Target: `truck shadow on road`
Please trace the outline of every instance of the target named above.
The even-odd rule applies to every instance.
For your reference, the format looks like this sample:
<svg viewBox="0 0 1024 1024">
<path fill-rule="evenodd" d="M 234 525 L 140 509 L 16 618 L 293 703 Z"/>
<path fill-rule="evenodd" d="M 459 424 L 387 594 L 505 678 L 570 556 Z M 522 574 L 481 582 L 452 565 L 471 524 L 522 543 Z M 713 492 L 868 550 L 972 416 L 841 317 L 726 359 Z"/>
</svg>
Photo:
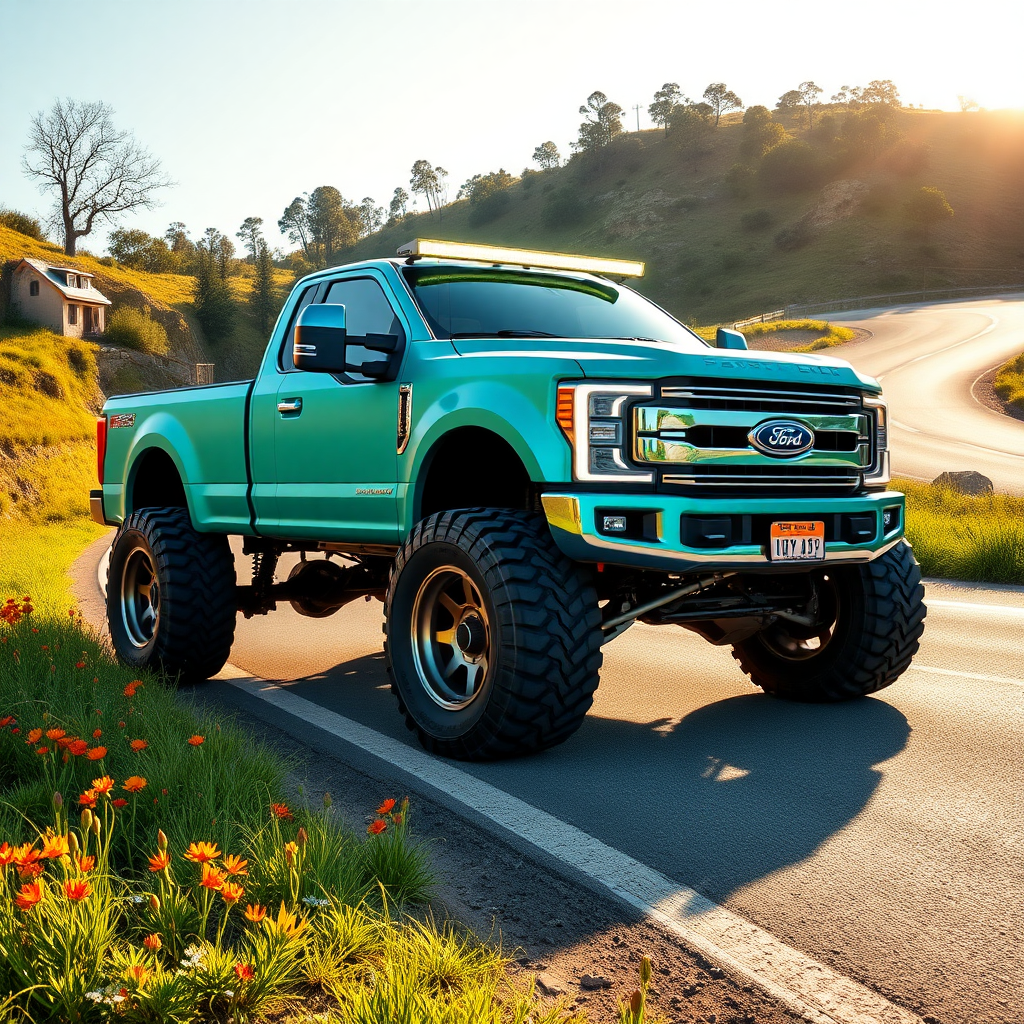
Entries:
<svg viewBox="0 0 1024 1024">
<path fill-rule="evenodd" d="M 720 903 L 747 884 L 809 858 L 865 809 L 883 779 L 881 764 L 905 749 L 912 729 L 903 714 L 879 697 L 837 705 L 801 705 L 776 700 L 763 694 L 745 693 L 704 705 L 677 719 L 639 721 L 590 715 L 578 733 L 563 745 L 537 756 L 489 764 L 459 764 L 464 771 L 556 816 Z M 415 738 L 403 727 L 379 655 L 367 655 L 289 684 L 290 691 L 417 747 Z"/>
</svg>

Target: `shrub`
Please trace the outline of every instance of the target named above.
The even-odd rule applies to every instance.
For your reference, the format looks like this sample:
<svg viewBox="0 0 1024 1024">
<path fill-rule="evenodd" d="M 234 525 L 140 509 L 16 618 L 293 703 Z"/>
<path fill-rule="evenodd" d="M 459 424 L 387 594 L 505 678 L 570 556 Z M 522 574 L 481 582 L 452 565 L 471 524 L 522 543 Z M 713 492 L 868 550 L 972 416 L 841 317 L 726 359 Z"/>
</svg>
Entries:
<svg viewBox="0 0 1024 1024">
<path fill-rule="evenodd" d="M 794 140 L 789 140 L 778 145 L 766 153 L 761 162 L 759 173 L 760 180 L 766 188 L 779 192 L 799 192 L 818 185 L 824 176 L 825 170 L 823 161 L 818 152 L 805 142 Z"/>
<path fill-rule="evenodd" d="M 766 209 L 759 209 L 752 211 L 748 211 L 741 216 L 741 225 L 744 230 L 751 232 L 765 230 L 773 224 L 773 218 L 770 212 Z"/>
<path fill-rule="evenodd" d="M 905 204 L 905 212 L 910 219 L 922 224 L 930 224 L 954 217 L 954 212 L 943 192 L 937 188 L 924 186 Z"/>
<path fill-rule="evenodd" d="M 497 219 L 507 212 L 511 202 L 510 194 L 507 188 L 493 192 L 476 202 L 471 203 L 469 218 L 470 224 L 477 226 L 489 223 Z"/>
<path fill-rule="evenodd" d="M 725 177 L 726 184 L 733 196 L 740 198 L 746 198 L 753 188 L 756 178 L 756 171 L 746 164 L 736 163 L 730 168 Z"/>
<path fill-rule="evenodd" d="M 544 201 L 542 209 L 542 219 L 546 227 L 561 227 L 570 226 L 578 223 L 584 218 L 586 211 L 586 205 L 579 193 L 579 189 L 569 186 L 564 186 L 551 192 Z"/>
<path fill-rule="evenodd" d="M 149 306 L 142 311 L 129 306 L 120 306 L 109 315 L 103 339 L 109 343 L 154 355 L 163 355 L 167 353 L 169 345 L 166 329 L 160 324 L 151 318 Z"/>
<path fill-rule="evenodd" d="M 47 241 L 39 220 L 21 212 L 5 208 L 0 208 L 0 225 L 40 241 Z"/>
<path fill-rule="evenodd" d="M 998 395 L 1006 402 L 1019 411 L 1024 412 L 1024 352 L 1002 366 L 998 371 L 994 381 L 994 387 Z"/>
<path fill-rule="evenodd" d="M 801 221 L 781 229 L 774 237 L 774 244 L 783 251 L 794 251 L 804 246 L 811 240 L 812 234 L 806 222 Z"/>
</svg>

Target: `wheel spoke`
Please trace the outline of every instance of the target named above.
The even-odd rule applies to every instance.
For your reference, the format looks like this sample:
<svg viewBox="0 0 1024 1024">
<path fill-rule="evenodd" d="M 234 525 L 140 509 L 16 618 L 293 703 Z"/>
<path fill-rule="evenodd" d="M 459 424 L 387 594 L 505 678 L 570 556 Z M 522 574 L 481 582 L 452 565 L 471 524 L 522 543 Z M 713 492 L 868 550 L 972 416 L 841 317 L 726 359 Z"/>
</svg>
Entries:
<svg viewBox="0 0 1024 1024">
<path fill-rule="evenodd" d="M 450 596 L 442 591 L 439 596 L 439 602 L 452 616 L 454 621 L 457 623 L 460 617 L 461 611 L 461 606 L 456 603 Z"/>
<path fill-rule="evenodd" d="M 435 634 L 435 639 L 438 643 L 449 646 L 454 646 L 456 629 L 457 628 L 453 627 L 449 629 L 440 631 Z"/>
<path fill-rule="evenodd" d="M 462 584 L 464 595 L 464 602 L 465 606 L 476 607 L 478 603 L 473 592 L 472 585 L 468 577 L 462 576 Z"/>
<path fill-rule="evenodd" d="M 141 584 L 137 587 L 137 592 L 148 599 L 150 598 L 153 582 L 152 578 L 149 583 Z"/>
<path fill-rule="evenodd" d="M 447 665 L 443 671 L 443 676 L 446 680 L 451 678 L 456 670 L 461 666 L 466 664 L 460 651 L 455 650 Z"/>
<path fill-rule="evenodd" d="M 478 684 L 484 678 L 486 666 L 484 662 L 467 665 L 467 678 L 466 697 L 469 698 L 475 694 Z"/>
</svg>

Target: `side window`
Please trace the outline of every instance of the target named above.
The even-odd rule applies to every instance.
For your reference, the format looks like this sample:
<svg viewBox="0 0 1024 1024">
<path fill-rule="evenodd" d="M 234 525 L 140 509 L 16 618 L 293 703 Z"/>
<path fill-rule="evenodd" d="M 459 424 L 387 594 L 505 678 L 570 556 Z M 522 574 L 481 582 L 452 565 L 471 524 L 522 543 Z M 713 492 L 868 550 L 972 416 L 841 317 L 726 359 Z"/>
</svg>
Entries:
<svg viewBox="0 0 1024 1024">
<path fill-rule="evenodd" d="M 77 319 L 78 309 L 77 305 L 69 304 L 68 309 L 68 325 L 77 325 Z"/>
<path fill-rule="evenodd" d="M 280 369 L 286 371 L 294 371 L 292 360 L 292 348 L 295 322 L 300 312 L 313 301 L 321 285 L 313 284 L 306 288 L 294 310 L 288 324 L 278 356 L 278 364 Z"/>
<path fill-rule="evenodd" d="M 346 306 L 346 330 L 349 337 L 358 337 L 370 334 L 394 334 L 404 341 L 404 332 L 400 322 L 384 292 L 378 283 L 370 278 L 353 278 L 333 282 L 324 301 L 329 304 L 340 304 Z"/>
</svg>

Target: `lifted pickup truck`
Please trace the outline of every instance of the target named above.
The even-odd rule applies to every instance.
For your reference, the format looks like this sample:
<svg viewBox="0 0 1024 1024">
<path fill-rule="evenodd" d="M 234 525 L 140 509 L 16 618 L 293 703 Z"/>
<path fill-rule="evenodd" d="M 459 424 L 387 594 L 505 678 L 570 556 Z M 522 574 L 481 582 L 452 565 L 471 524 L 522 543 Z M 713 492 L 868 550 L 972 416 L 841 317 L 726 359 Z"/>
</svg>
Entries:
<svg viewBox="0 0 1024 1024">
<path fill-rule="evenodd" d="M 723 328 L 712 346 L 620 281 L 643 264 L 416 239 L 394 257 L 328 269 L 300 280 L 283 308 L 255 380 L 110 398 L 97 425 L 101 490 L 91 492 L 94 518 L 118 527 L 109 562 L 108 617 L 113 646 L 123 662 L 194 680 L 216 675 L 229 656 L 237 613 L 266 614 L 284 600 L 304 616 L 326 617 L 361 596 L 383 599 L 386 664 L 400 710 L 425 747 L 448 757 L 486 759 L 537 751 L 564 741 L 581 725 L 598 684 L 602 646 L 636 621 L 688 628 L 715 645 L 728 645 L 754 684 L 781 698 L 833 702 L 878 691 L 903 673 L 917 649 L 925 614 L 919 569 L 903 536 L 904 496 L 887 490 L 886 408 L 877 383 L 832 357 L 748 352 L 742 335 Z M 238 586 L 228 535 L 239 535 L 252 562 L 252 581 Z M 277 561 L 285 551 L 302 554 L 286 580 L 276 580 Z"/>
</svg>

